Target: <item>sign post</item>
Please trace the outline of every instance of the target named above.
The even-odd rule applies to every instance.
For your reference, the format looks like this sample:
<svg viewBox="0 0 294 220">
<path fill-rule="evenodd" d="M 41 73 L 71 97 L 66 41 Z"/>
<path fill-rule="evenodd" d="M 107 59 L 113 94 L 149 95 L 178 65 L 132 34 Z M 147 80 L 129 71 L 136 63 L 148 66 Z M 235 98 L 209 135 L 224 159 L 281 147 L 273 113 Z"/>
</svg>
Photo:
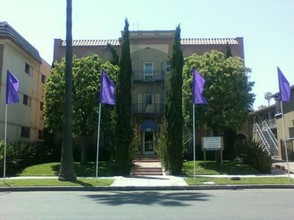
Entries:
<svg viewBox="0 0 294 220">
<path fill-rule="evenodd" d="M 223 152 L 222 154 L 223 148 L 223 137 L 219 136 L 214 136 L 216 137 L 202 137 L 202 149 L 204 153 L 204 162 L 206 165 L 206 151 L 219 151 L 220 153 L 221 160 L 221 164 L 223 164 Z"/>
</svg>

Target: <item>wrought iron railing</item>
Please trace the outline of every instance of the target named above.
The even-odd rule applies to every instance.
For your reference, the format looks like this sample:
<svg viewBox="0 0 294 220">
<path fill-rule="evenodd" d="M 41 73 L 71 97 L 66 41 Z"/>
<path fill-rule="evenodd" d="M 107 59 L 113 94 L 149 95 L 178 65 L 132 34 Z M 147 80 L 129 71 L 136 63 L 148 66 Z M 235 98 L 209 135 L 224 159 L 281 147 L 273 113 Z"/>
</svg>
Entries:
<svg viewBox="0 0 294 220">
<path fill-rule="evenodd" d="M 136 103 L 132 105 L 132 110 L 133 114 L 141 114 L 158 115 L 162 115 L 163 113 L 163 104 L 150 104 L 140 103 Z"/>
<path fill-rule="evenodd" d="M 133 81 L 147 82 L 151 82 L 160 81 L 164 80 L 164 71 L 162 70 L 154 70 L 150 71 L 138 70 L 133 70 Z"/>
</svg>

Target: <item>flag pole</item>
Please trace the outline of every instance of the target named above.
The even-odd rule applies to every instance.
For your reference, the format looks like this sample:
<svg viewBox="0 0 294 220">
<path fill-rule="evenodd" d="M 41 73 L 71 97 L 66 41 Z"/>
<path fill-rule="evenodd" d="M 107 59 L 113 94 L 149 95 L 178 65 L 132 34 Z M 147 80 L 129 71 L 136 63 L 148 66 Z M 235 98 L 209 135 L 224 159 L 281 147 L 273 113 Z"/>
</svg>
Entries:
<svg viewBox="0 0 294 220">
<path fill-rule="evenodd" d="M 97 140 L 97 146 L 96 161 L 96 181 L 97 179 L 98 175 L 98 171 L 99 155 L 99 147 L 100 141 L 99 143 L 100 139 L 100 129 L 101 113 L 101 103 L 100 101 L 99 108 L 99 112 L 98 121 L 98 125 Z"/>
<path fill-rule="evenodd" d="M 283 142 L 285 149 L 286 162 L 287 166 L 288 177 L 290 181 L 290 175 L 289 166 L 288 155 L 286 143 L 285 137 L 284 124 L 284 118 L 283 107 L 283 103 L 284 102 L 280 101 L 281 108 L 282 118 L 282 130 Z"/>
<path fill-rule="evenodd" d="M 195 139 L 195 129 L 196 131 L 195 126 L 195 104 L 193 104 L 193 154 L 194 170 L 194 179 L 195 181 L 196 169 L 195 161 L 196 159 L 196 154 Z"/>
<path fill-rule="evenodd" d="M 7 103 L 5 106 L 5 130 L 4 145 L 4 159 L 3 174 L 3 181 L 5 184 L 6 174 L 6 159 L 7 143 Z"/>
</svg>

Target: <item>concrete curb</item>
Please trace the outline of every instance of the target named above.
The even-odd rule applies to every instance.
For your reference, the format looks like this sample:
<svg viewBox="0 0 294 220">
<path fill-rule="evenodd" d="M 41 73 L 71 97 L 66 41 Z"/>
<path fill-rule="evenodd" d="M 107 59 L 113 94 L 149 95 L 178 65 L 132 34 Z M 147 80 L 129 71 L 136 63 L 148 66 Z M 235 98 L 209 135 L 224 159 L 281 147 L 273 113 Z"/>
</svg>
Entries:
<svg viewBox="0 0 294 220">
<path fill-rule="evenodd" d="M 138 186 L 116 187 L 108 186 L 102 187 L 104 186 L 94 187 L 82 187 L 78 186 L 68 187 L 62 187 L 57 186 L 49 187 L 0 187 L 0 192 L 30 192 L 37 191 L 35 192 L 56 191 L 69 191 L 67 192 L 74 191 L 146 191 L 169 190 L 179 190 L 183 191 L 196 190 L 231 190 L 254 189 L 294 189 L 294 185 L 286 184 L 262 184 L 258 185 L 209 185 L 187 186 Z"/>
</svg>

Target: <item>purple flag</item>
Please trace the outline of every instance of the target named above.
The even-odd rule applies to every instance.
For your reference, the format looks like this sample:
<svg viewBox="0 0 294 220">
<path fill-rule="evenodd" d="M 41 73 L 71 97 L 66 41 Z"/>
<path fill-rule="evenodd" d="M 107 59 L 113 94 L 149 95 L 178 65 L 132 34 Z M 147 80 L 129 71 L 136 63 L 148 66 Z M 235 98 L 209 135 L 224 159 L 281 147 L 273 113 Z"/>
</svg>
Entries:
<svg viewBox="0 0 294 220">
<path fill-rule="evenodd" d="M 8 70 L 7 72 L 6 90 L 6 104 L 11 104 L 18 103 L 19 101 L 18 91 L 19 89 L 19 82 L 15 76 L 11 73 Z"/>
<path fill-rule="evenodd" d="M 196 104 L 207 104 L 207 102 L 205 98 L 203 97 L 202 93 L 204 88 L 205 80 L 198 72 L 198 71 L 194 69 L 193 72 L 193 92 L 192 90 L 193 96 L 193 103 Z"/>
<path fill-rule="evenodd" d="M 278 66 L 277 68 L 278 72 L 279 88 L 280 95 L 280 99 L 282 102 L 286 102 L 290 101 L 290 97 L 291 91 L 290 85 L 289 83 L 279 68 Z"/>
<path fill-rule="evenodd" d="M 101 80 L 100 97 L 100 102 L 104 104 L 114 105 L 116 104 L 115 93 L 115 87 L 113 83 L 108 76 L 104 70 L 102 71 Z"/>
</svg>

